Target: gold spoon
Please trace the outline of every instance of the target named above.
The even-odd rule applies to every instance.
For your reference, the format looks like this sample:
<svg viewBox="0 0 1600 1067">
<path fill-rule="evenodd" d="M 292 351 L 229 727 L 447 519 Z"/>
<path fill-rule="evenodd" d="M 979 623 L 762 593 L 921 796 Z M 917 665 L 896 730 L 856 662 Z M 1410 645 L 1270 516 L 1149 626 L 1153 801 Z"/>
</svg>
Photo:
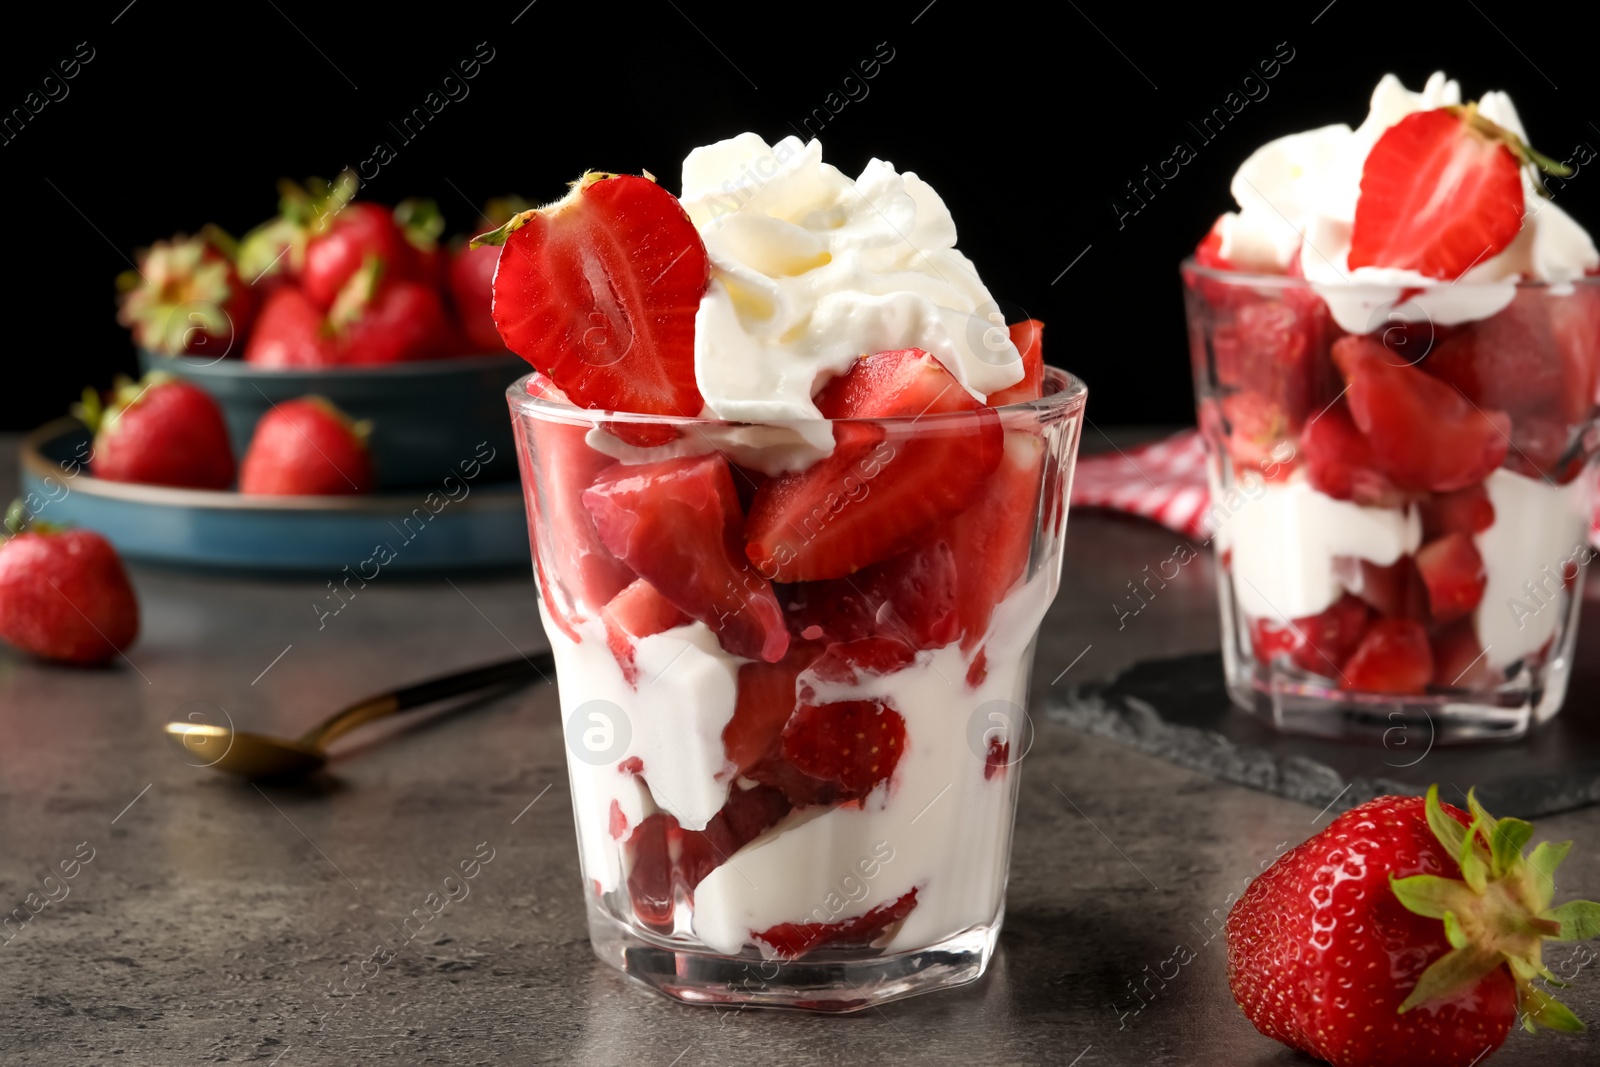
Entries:
<svg viewBox="0 0 1600 1067">
<path fill-rule="evenodd" d="M 551 655 L 546 651 L 531 658 L 518 657 L 426 681 L 364 699 L 341 710 L 296 739 L 279 738 L 215 725 L 176 721 L 165 724 L 165 733 L 183 748 L 187 757 L 205 760 L 197 765 L 251 779 L 302 775 L 321 768 L 327 761 L 326 746 L 355 728 L 414 707 L 524 679 L 535 674 L 546 677 L 555 670 Z"/>
</svg>

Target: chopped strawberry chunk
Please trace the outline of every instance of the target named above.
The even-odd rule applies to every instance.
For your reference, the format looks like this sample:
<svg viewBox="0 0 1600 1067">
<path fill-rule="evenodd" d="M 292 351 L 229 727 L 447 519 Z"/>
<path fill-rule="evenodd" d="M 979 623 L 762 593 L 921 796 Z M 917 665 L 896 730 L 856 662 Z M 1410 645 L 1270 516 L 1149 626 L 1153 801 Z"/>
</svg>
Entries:
<svg viewBox="0 0 1600 1067">
<path fill-rule="evenodd" d="M 1310 672 L 1326 676 L 1336 675 L 1361 641 L 1370 615 L 1369 607 L 1359 598 L 1347 593 L 1322 613 L 1293 620 L 1288 626 L 1265 619 L 1254 619 L 1251 624 L 1252 645 L 1256 659 L 1268 665 L 1279 654 L 1286 654 L 1295 665 Z"/>
<path fill-rule="evenodd" d="M 792 632 L 804 639 L 835 643 L 878 637 L 894 639 L 913 649 L 942 647 L 958 637 L 958 587 L 960 572 L 952 546 L 942 539 L 935 539 L 849 576 L 824 581 L 795 583 L 782 588 L 786 617 Z"/>
<path fill-rule="evenodd" d="M 667 814 L 658 812 L 648 816 L 636 827 L 626 842 L 631 861 L 627 884 L 635 915 L 641 923 L 659 931 L 670 932 L 673 926 L 674 912 L 674 872 L 669 837 L 675 837 L 680 833 L 676 819 Z"/>
<path fill-rule="evenodd" d="M 722 733 L 726 757 L 737 769 L 738 774 L 745 775 L 775 750 L 784 728 L 797 706 L 797 678 L 819 655 L 819 646 L 814 643 L 793 641 L 784 657 L 776 663 L 754 662 L 741 665 L 738 673 L 735 711 Z"/>
<path fill-rule="evenodd" d="M 1222 256 L 1223 236 L 1221 230 L 1223 218 L 1219 217 L 1196 248 L 1195 260 L 1198 265 L 1213 270 L 1235 270 L 1234 266 Z"/>
<path fill-rule="evenodd" d="M 1018 382 L 987 396 L 986 401 L 988 406 L 995 407 L 1039 399 L 1042 394 L 1043 379 L 1042 332 L 1045 325 L 1038 320 L 1030 320 L 1010 325 L 1008 329 L 1011 341 L 1020 353 L 1024 372 L 1023 378 Z"/>
<path fill-rule="evenodd" d="M 1343 668 L 1341 686 L 1347 689 L 1396 694 L 1422 693 L 1432 678 L 1434 667 L 1427 633 L 1421 623 L 1408 619 L 1378 619 L 1372 623 L 1357 649 Z"/>
<path fill-rule="evenodd" d="M 1561 353 L 1557 349 L 1548 310 L 1552 300 L 1539 289 L 1521 289 L 1508 306 L 1493 316 L 1452 329 L 1439 328 L 1437 341 L 1418 364 L 1419 368 L 1452 385 L 1477 406 L 1503 409 L 1515 419 L 1525 415 L 1544 415 L 1559 419 L 1569 387 Z"/>
<path fill-rule="evenodd" d="M 694 375 L 694 318 L 710 279 L 710 265 L 701 238 L 675 197 L 645 177 L 590 174 L 577 181 L 568 197 L 553 205 L 519 215 L 487 240 L 504 242 L 494 282 L 493 317 L 506 346 L 555 380 L 578 406 L 694 418 L 704 407 Z M 660 444 L 677 435 L 671 427 L 633 424 L 616 432 L 637 444 Z"/>
<path fill-rule="evenodd" d="M 984 775 L 986 780 L 990 780 L 997 775 L 1002 775 L 1009 764 L 1009 741 L 1001 741 L 998 736 L 990 736 L 986 750 Z"/>
<path fill-rule="evenodd" d="M 1487 581 L 1484 563 L 1470 536 L 1464 533 L 1451 533 L 1424 546 L 1415 556 L 1416 565 L 1428 590 L 1431 615 L 1435 622 L 1446 623 L 1474 611 L 1481 600 Z"/>
<path fill-rule="evenodd" d="M 609 832 L 612 839 L 622 840 L 627 834 L 628 822 L 617 799 L 612 799 L 609 810 Z"/>
<path fill-rule="evenodd" d="M 1448 492 L 1481 481 L 1504 461 L 1509 443 L 1510 420 L 1503 411 L 1480 409 L 1451 387 L 1410 365 L 1401 364 L 1382 344 L 1366 336 L 1350 336 L 1333 344 L 1333 357 L 1349 384 L 1347 399 L 1354 422 L 1370 441 L 1379 468 L 1404 489 Z"/>
<path fill-rule="evenodd" d="M 1282 407 L 1275 401 L 1257 392 L 1245 391 L 1224 396 L 1219 403 L 1224 424 L 1221 428 L 1228 451 L 1236 466 L 1260 471 L 1271 464 L 1274 450 L 1292 431 L 1290 420 Z"/>
<path fill-rule="evenodd" d="M 1575 284 L 1570 294 L 1547 296 L 1547 305 L 1553 339 L 1561 359 L 1566 387 L 1562 394 L 1560 414 L 1569 423 L 1578 423 L 1590 417 L 1597 399 L 1596 392 L 1600 385 L 1600 287 L 1592 279 Z"/>
<path fill-rule="evenodd" d="M 1285 299 L 1255 298 L 1237 305 L 1232 321 L 1217 325 L 1212 340 L 1218 382 L 1228 388 L 1255 392 L 1276 408 L 1288 422 L 1283 432 L 1297 432 L 1310 409 L 1315 381 L 1315 362 L 1321 350 L 1321 321 L 1327 314 L 1319 299 L 1315 306 L 1299 307 Z"/>
<path fill-rule="evenodd" d="M 638 465 L 617 464 L 601 473 L 582 495 L 603 544 L 649 582 L 678 609 L 715 630 L 724 649 L 735 655 L 773 662 L 783 657 L 790 640 L 771 584 L 742 556 L 741 515 L 728 463 L 717 452 Z"/>
<path fill-rule="evenodd" d="M 1434 667 L 1433 684 L 1438 686 L 1471 688 L 1480 685 L 1489 678 L 1490 670 L 1472 617 L 1464 617 L 1435 630 L 1430 638 Z"/>
<path fill-rule="evenodd" d="M 1432 278 L 1452 280 L 1506 248 L 1521 230 L 1524 201 L 1520 164 L 1504 141 L 1511 136 L 1476 115 L 1471 121 L 1457 110 L 1443 108 L 1410 114 L 1381 134 L 1365 159 L 1347 263 L 1351 269 L 1370 266 L 1413 270 Z"/>
<path fill-rule="evenodd" d="M 1351 557 L 1335 558 L 1335 573 L 1344 588 L 1365 601 L 1379 614 L 1387 617 L 1411 619 L 1426 623 L 1430 618 L 1427 589 L 1412 557 L 1403 555 L 1392 565 L 1379 565 L 1368 560 Z"/>
<path fill-rule="evenodd" d="M 885 675 L 903 669 L 915 661 L 917 651 L 903 641 L 892 637 L 869 637 L 853 641 L 831 644 L 809 669 L 819 680 L 849 684 L 859 684 L 864 675 Z"/>
<path fill-rule="evenodd" d="M 982 685 L 987 677 L 988 670 L 986 652 L 986 647 L 978 649 L 970 664 L 966 677 L 966 681 L 969 688 L 976 688 Z"/>
<path fill-rule="evenodd" d="M 908 916 L 916 906 L 918 890 L 914 888 L 896 900 L 878 906 L 858 917 L 834 923 L 783 923 L 761 932 L 752 931 L 753 938 L 767 945 L 778 958 L 792 960 L 820 947 L 861 947 L 871 945 Z"/>
<path fill-rule="evenodd" d="M 656 590 L 647 580 L 640 577 L 620 592 L 600 611 L 606 630 L 608 647 L 617 661 L 630 685 L 637 684 L 637 671 L 634 660 L 634 640 L 660 633 L 687 623 L 689 618 Z"/>
<path fill-rule="evenodd" d="M 846 420 L 907 417 L 905 425 L 846 421 L 834 423 L 835 451 L 806 470 L 775 476 L 757 491 L 748 519 L 746 552 L 762 573 L 783 582 L 840 578 L 912 547 L 935 525 L 968 506 L 1000 460 L 1002 433 L 997 415 L 980 405 L 936 360 L 921 350 L 910 349 L 867 356 L 817 394 L 816 403 L 825 418 Z M 916 417 L 964 413 L 958 421 Z"/>
<path fill-rule="evenodd" d="M 946 534 L 954 554 L 957 577 L 957 606 L 963 651 L 969 651 L 985 638 L 993 611 L 1025 572 L 1032 547 L 1045 458 L 1043 440 L 1029 432 L 1009 430 L 1004 437 L 1002 459 L 973 502 L 947 525 Z"/>
<path fill-rule="evenodd" d="M 1300 438 L 1299 450 L 1304 461 L 1308 479 L 1315 489 L 1335 499 L 1350 500 L 1369 506 L 1392 506 L 1400 503 L 1403 493 L 1380 471 L 1370 443 L 1355 424 L 1345 403 L 1341 399 L 1308 422 Z"/>
<path fill-rule="evenodd" d="M 1474 534 L 1483 532 L 1492 526 L 1495 520 L 1495 510 L 1486 488 L 1481 482 L 1453 492 L 1432 495 L 1419 501 L 1424 540 L 1431 541 L 1450 533 Z"/>
<path fill-rule="evenodd" d="M 799 706 L 784 729 L 780 744 L 780 755 L 793 766 L 813 778 L 838 785 L 842 799 L 858 799 L 890 777 L 905 747 L 905 721 L 898 711 L 878 699 Z"/>
<path fill-rule="evenodd" d="M 758 784 L 748 789 L 733 788 L 725 805 L 708 823 L 703 831 L 684 831 L 682 835 L 679 869 L 684 886 L 691 891 L 710 873 L 740 849 L 783 819 L 793 807 L 781 790 Z"/>
<path fill-rule="evenodd" d="M 519 442 L 519 461 L 525 468 L 531 465 L 533 491 L 529 494 L 530 528 L 535 536 L 536 563 L 547 608 L 559 627 L 576 640 L 573 621 L 594 614 L 637 577 L 603 545 L 582 497 L 600 471 L 612 465 L 613 460 L 587 446 L 584 428 L 546 420 L 518 420 L 513 423 Z"/>
</svg>

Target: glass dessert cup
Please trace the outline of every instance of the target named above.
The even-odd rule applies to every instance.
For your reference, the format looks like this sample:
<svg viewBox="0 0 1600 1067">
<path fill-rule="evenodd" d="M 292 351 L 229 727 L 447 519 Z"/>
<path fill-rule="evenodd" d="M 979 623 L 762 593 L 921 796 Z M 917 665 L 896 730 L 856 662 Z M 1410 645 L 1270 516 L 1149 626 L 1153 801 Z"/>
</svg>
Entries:
<svg viewBox="0 0 1600 1067">
<path fill-rule="evenodd" d="M 1000 929 L 1021 758 L 1032 738 L 1025 711 L 1036 630 L 1058 586 L 1067 502 L 1086 389 L 1075 377 L 1047 368 L 1042 399 L 995 408 L 907 417 L 759 425 L 610 413 L 573 407 L 532 374 L 508 389 L 527 503 L 542 617 L 554 650 L 591 943 L 600 959 L 673 998 L 690 1003 L 848 1011 L 975 980 L 985 971 Z M 838 535 L 857 522 L 891 521 L 907 481 L 950 469 L 939 458 L 987 450 L 994 464 L 964 509 L 915 534 L 904 551 L 842 578 L 769 582 L 792 548 Z M 758 486 L 800 467 L 838 480 L 805 521 L 746 551 L 744 524 Z M 709 545 L 749 565 L 728 580 Z M 712 606 L 696 603 L 691 587 L 708 574 Z"/>
<path fill-rule="evenodd" d="M 1312 285 L 1300 278 L 1211 270 L 1190 261 L 1182 266 L 1200 428 L 1207 444 L 1212 500 L 1203 531 L 1217 550 L 1225 671 L 1232 701 L 1288 732 L 1378 740 L 1409 762 L 1437 743 L 1519 737 L 1561 709 L 1571 668 L 1592 508 L 1597 371 L 1600 367 L 1600 278 L 1560 286 L 1532 283 L 1444 284 L 1425 290 L 1369 285 Z"/>
</svg>

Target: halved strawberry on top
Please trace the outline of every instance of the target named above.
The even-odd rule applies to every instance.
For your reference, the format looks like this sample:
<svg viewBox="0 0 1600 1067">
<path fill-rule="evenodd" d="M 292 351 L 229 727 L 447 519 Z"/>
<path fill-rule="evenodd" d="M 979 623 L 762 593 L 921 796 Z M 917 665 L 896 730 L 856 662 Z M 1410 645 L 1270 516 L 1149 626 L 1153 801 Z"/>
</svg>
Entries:
<svg viewBox="0 0 1600 1067">
<path fill-rule="evenodd" d="M 719 453 L 710 453 L 636 465 L 617 464 L 602 472 L 581 497 L 593 519 L 601 542 L 680 610 L 713 629 L 724 649 L 737 656 L 773 662 L 783 657 L 790 639 L 772 586 L 742 554 L 743 523 L 729 465 Z"/>
<path fill-rule="evenodd" d="M 503 245 L 494 281 L 493 318 L 506 346 L 552 378 L 579 407 L 695 418 L 705 407 L 694 374 L 694 318 L 710 279 L 710 265 L 701 237 L 676 198 L 648 178 L 590 172 L 573 184 L 571 193 L 553 205 L 518 214 L 498 230 L 477 238 L 475 243 Z M 676 438 L 670 426 L 635 424 L 611 427 L 613 432 L 634 444 L 654 445 Z"/>
<path fill-rule="evenodd" d="M 1482 408 L 1464 397 L 1457 389 L 1400 360 L 1373 337 L 1351 335 L 1334 343 L 1332 355 L 1349 386 L 1346 398 L 1353 421 L 1371 443 L 1374 463 L 1403 489 L 1440 492 L 1456 490 L 1483 480 L 1504 461 L 1510 442 L 1511 419 L 1502 411 Z"/>
<path fill-rule="evenodd" d="M 1412 270 L 1434 279 L 1453 280 L 1504 250 L 1520 232 L 1524 207 L 1521 167 L 1532 162 L 1556 174 L 1567 170 L 1530 149 L 1519 137 L 1479 114 L 1476 104 L 1450 106 L 1408 115 L 1383 133 L 1366 156 L 1347 260 L 1351 270 L 1367 266 Z"/>
<path fill-rule="evenodd" d="M 805 470 L 775 476 L 758 490 L 748 515 L 746 554 L 763 573 L 782 583 L 843 577 L 910 548 L 936 525 L 969 505 L 1001 459 L 1002 433 L 998 415 L 978 402 L 934 357 L 916 348 L 864 356 L 814 398 L 823 416 L 836 421 L 834 451 Z M 850 420 L 903 417 L 903 426 Z M 959 421 L 940 417 L 960 413 Z"/>
</svg>

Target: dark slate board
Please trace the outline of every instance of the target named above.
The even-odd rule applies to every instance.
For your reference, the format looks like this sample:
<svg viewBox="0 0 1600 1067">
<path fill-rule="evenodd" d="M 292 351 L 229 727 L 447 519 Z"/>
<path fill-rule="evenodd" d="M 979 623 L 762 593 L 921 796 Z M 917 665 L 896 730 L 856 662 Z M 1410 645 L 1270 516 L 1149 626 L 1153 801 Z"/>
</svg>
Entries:
<svg viewBox="0 0 1600 1067">
<path fill-rule="evenodd" d="M 1361 744 L 1279 734 L 1265 722 L 1232 706 L 1225 689 L 1220 654 L 1211 653 L 1138 663 L 1110 682 L 1076 686 L 1046 710 L 1051 719 L 1232 782 L 1338 812 L 1383 794 L 1422 794 L 1436 781 L 1445 800 L 1464 805 L 1464 791 L 1475 786 L 1479 798 L 1492 813 L 1526 818 L 1600 803 L 1600 721 L 1577 678 L 1562 713 L 1519 742 L 1450 747 L 1429 745 L 1429 737 L 1396 735 L 1386 744 Z"/>
</svg>

